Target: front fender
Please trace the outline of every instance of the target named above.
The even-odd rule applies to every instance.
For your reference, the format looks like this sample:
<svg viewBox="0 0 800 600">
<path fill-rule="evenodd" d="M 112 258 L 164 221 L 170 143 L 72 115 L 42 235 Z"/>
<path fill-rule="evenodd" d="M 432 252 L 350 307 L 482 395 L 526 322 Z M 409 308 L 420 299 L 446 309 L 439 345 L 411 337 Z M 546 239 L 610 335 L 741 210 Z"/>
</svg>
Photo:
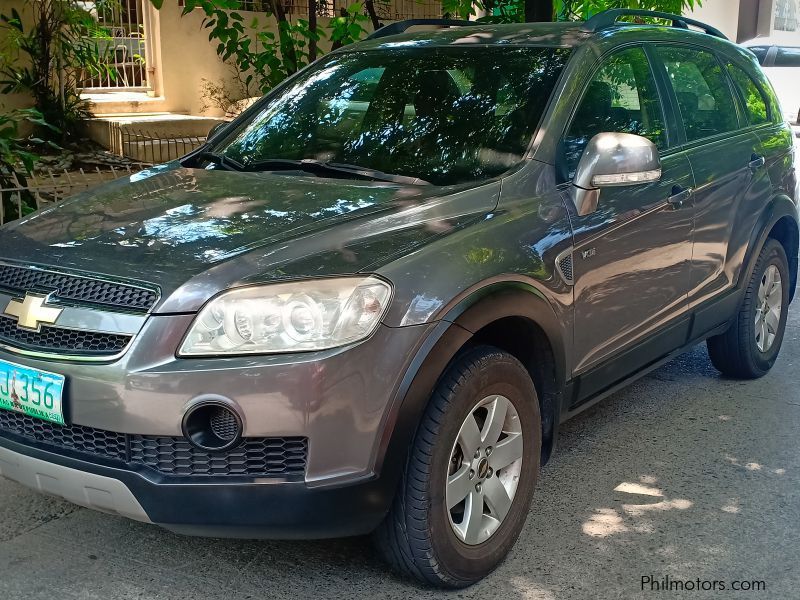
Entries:
<svg viewBox="0 0 800 600">
<path fill-rule="evenodd" d="M 420 346 L 397 391 L 393 403 L 384 420 L 383 430 L 375 458 L 376 471 L 388 485 L 398 485 L 410 447 L 430 398 L 439 380 L 450 365 L 483 327 L 503 318 L 516 317 L 527 319 L 539 326 L 548 338 L 554 357 L 557 389 L 563 388 L 566 370 L 564 325 L 560 322 L 554 309 L 543 292 L 531 285 L 516 280 L 489 284 L 474 290 L 449 305 L 440 316 L 437 325 Z M 561 406 L 555 406 L 555 415 L 560 414 Z M 552 426 L 556 427 L 559 420 L 557 416 Z"/>
</svg>

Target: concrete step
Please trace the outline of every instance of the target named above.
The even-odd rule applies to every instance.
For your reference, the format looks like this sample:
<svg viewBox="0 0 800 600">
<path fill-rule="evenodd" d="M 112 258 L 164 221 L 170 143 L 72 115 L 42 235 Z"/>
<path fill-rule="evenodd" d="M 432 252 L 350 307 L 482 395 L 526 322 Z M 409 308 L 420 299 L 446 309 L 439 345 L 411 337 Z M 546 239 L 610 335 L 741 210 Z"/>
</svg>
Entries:
<svg viewBox="0 0 800 600">
<path fill-rule="evenodd" d="M 146 113 L 99 115 L 85 122 L 88 137 L 102 146 L 117 154 L 144 162 L 158 163 L 178 158 L 205 142 L 208 133 L 215 125 L 225 121 L 219 118 L 196 116 L 176 113 L 159 112 Z"/>
<path fill-rule="evenodd" d="M 84 93 L 80 96 L 89 101 L 92 114 L 99 116 L 123 114 L 137 114 L 162 112 L 166 110 L 166 101 L 163 97 L 151 96 L 144 92 L 114 91 L 99 93 Z"/>
</svg>

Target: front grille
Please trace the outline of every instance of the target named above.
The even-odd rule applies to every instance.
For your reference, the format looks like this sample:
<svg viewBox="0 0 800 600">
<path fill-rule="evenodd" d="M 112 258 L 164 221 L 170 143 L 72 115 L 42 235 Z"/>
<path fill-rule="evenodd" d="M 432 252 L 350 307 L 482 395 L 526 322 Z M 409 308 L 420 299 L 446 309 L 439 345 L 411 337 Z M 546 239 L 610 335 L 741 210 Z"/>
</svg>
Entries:
<svg viewBox="0 0 800 600">
<path fill-rule="evenodd" d="M 152 308 L 158 299 L 158 292 L 132 285 L 105 281 L 81 276 L 8 265 L 0 265 L 0 287 L 21 296 L 30 291 L 52 292 L 52 299 L 72 303 L 94 305 L 100 307 L 146 312 Z"/>
<path fill-rule="evenodd" d="M 111 356 L 118 354 L 123 351 L 131 340 L 131 336 L 117 334 L 101 333 L 48 326 L 42 325 L 39 332 L 18 328 L 16 320 L 0 314 L 0 341 L 17 348 L 39 352 L 68 352 L 72 355 Z"/>
<path fill-rule="evenodd" d="M 78 425 L 61 426 L 14 412 L 0 409 L 0 436 L 4 431 L 57 449 L 64 448 L 81 453 L 124 462 L 131 466 L 141 466 L 168 476 L 216 476 L 235 475 L 257 477 L 269 477 L 301 475 L 305 472 L 307 456 L 307 439 L 303 437 L 263 438 L 244 438 L 237 447 L 221 452 L 210 453 L 192 447 L 184 437 L 157 437 L 122 434 Z"/>
<path fill-rule="evenodd" d="M 131 436 L 131 460 L 169 475 L 259 475 L 268 476 L 302 474 L 306 470 L 307 440 L 301 437 L 285 438 L 245 438 L 240 446 L 221 453 L 210 453 L 196 448 L 188 443 L 185 438 Z"/>
</svg>

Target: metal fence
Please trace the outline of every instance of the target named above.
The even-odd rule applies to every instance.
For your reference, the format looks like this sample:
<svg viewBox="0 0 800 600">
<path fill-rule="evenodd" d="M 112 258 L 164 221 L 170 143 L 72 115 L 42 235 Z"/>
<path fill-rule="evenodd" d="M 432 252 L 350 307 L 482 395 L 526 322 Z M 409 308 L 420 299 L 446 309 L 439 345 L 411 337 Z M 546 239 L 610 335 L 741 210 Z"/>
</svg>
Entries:
<svg viewBox="0 0 800 600">
<path fill-rule="evenodd" d="M 112 137 L 120 147 L 113 149 L 117 153 L 139 163 L 158 164 L 174 160 L 183 156 L 206 143 L 207 136 L 180 136 L 159 135 L 151 132 L 131 129 L 127 127 L 117 127 L 117 133 Z"/>
<path fill-rule="evenodd" d="M 142 169 L 144 165 L 135 164 L 121 167 L 110 166 L 102 168 L 98 166 L 94 169 L 80 169 L 76 171 L 59 171 L 49 170 L 25 177 L 12 174 L 0 180 L 0 226 L 22 216 L 31 209 L 39 209 L 56 203 L 79 192 L 89 189 L 105 182 L 132 175 Z"/>
</svg>

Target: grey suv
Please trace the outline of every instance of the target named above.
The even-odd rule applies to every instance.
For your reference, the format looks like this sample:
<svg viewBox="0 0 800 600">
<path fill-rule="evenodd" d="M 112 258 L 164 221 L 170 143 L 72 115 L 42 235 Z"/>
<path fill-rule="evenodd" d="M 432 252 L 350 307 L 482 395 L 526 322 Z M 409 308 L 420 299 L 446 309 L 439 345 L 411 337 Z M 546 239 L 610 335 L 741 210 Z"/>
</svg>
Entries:
<svg viewBox="0 0 800 600">
<path fill-rule="evenodd" d="M 777 358 L 795 285 L 798 259 L 797 180 L 790 131 L 752 54 L 728 42 L 711 27 L 673 15 L 611 10 L 583 23 L 498 25 L 430 22 L 440 29 L 403 33 L 415 21 L 390 25 L 363 42 L 330 54 L 290 79 L 182 161 L 157 166 L 41 211 L 0 230 L 0 445 L 0 471 L 7 477 L 79 504 L 194 535 L 301 538 L 373 533 L 381 551 L 398 570 L 434 585 L 461 587 L 479 580 L 503 560 L 523 526 L 541 465 L 553 452 L 560 423 L 704 339 L 714 364 L 727 376 L 753 379 L 767 373 Z M 639 25 L 617 21 L 630 15 L 663 17 L 670 25 Z"/>
</svg>

